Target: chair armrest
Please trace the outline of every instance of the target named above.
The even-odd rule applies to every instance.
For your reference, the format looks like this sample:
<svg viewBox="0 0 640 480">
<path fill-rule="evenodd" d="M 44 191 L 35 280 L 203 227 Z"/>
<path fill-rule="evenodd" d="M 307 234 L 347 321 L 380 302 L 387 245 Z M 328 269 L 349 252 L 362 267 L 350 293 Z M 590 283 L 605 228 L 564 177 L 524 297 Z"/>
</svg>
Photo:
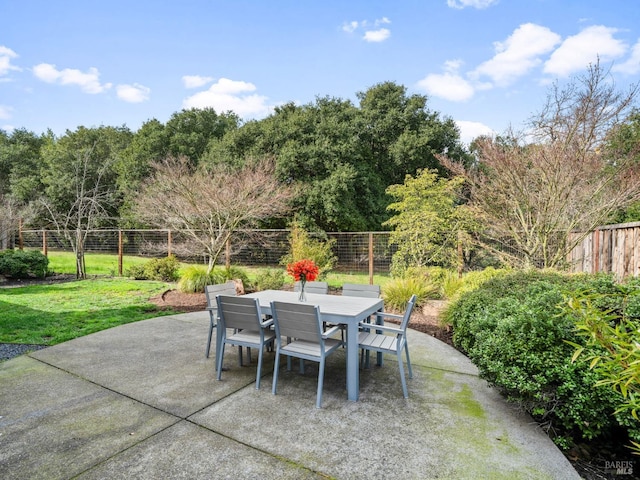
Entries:
<svg viewBox="0 0 640 480">
<path fill-rule="evenodd" d="M 274 323 L 273 318 L 271 318 L 265 321 L 261 322 L 261 327 L 264 328 L 270 327 L 273 323 Z"/>
<path fill-rule="evenodd" d="M 398 319 L 396 320 L 401 320 L 403 319 L 403 315 L 390 313 L 382 312 L 378 312 L 374 315 L 379 319 L 390 318 Z"/>
<path fill-rule="evenodd" d="M 366 329 L 386 332 L 398 334 L 403 334 L 406 332 L 399 328 L 363 322 L 360 322 L 359 326 Z"/>
<path fill-rule="evenodd" d="M 336 325 L 334 326 L 322 333 L 322 337 L 325 339 L 329 338 L 330 337 L 336 333 L 341 331 L 341 329 L 340 325 Z"/>
</svg>

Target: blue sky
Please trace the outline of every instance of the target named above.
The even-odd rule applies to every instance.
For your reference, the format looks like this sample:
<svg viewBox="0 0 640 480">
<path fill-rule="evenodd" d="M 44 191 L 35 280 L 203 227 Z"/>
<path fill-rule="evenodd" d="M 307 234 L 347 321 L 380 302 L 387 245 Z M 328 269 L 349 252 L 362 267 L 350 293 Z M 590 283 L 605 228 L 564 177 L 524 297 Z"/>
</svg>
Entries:
<svg viewBox="0 0 640 480">
<path fill-rule="evenodd" d="M 219 112 L 232 110 L 245 120 L 265 118 L 279 104 L 292 101 L 302 105 L 327 96 L 357 101 L 356 94 L 380 82 L 391 81 L 404 85 L 409 92 L 428 96 L 427 107 L 459 123 L 464 141 L 482 133 L 503 133 L 508 126 L 518 127 L 543 105 L 550 85 L 583 73 L 599 57 L 602 65 L 609 67 L 617 86 L 623 90 L 640 79 L 640 0 L 186 0 L 176 1 L 0 0 L 0 128 L 9 131 L 17 127 L 43 134 L 49 127 L 57 136 L 80 127 L 127 126 L 134 131 L 152 117 L 164 123 L 182 108 L 213 107 Z"/>
</svg>

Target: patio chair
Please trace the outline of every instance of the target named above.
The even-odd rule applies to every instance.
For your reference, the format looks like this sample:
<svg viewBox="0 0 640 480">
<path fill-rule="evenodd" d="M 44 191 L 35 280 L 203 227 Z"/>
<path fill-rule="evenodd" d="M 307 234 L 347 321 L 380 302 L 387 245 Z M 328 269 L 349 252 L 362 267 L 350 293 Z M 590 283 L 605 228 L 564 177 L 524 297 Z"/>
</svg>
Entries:
<svg viewBox="0 0 640 480">
<path fill-rule="evenodd" d="M 383 353 L 391 353 L 396 355 L 400 373 L 404 397 L 408 399 L 408 393 L 402 357 L 403 350 L 405 351 L 408 370 L 409 378 L 413 378 L 406 333 L 407 328 L 411 314 L 417 298 L 415 294 L 409 299 L 404 315 L 400 315 L 382 312 L 376 314 L 376 320 L 384 320 L 384 318 L 393 318 L 400 321 L 399 327 L 394 327 L 363 322 L 360 323 L 360 327 L 365 329 L 359 333 L 358 344 L 364 355 L 364 351 L 373 351 Z M 364 356 L 361 355 L 361 362 Z"/>
<path fill-rule="evenodd" d="M 313 294 L 328 294 L 328 282 L 313 281 L 309 281 L 311 282 L 306 282 L 305 287 L 305 292 Z M 301 282 L 296 281 L 294 285 L 294 291 L 299 292 L 301 288 Z"/>
<path fill-rule="evenodd" d="M 272 393 L 276 395 L 280 355 L 299 358 L 302 364 L 305 359 L 319 363 L 316 408 L 321 408 L 325 365 L 325 358 L 333 352 L 343 343 L 339 339 L 329 338 L 339 330 L 337 326 L 323 333 L 319 307 L 313 305 L 295 304 L 275 301 L 270 304 L 276 333 L 276 356 L 274 366 Z M 282 336 L 291 338 L 291 342 L 283 345 Z M 288 370 L 291 365 L 288 361 Z"/>
<path fill-rule="evenodd" d="M 223 284 L 209 285 L 205 286 L 205 293 L 207 304 L 207 310 L 210 316 L 210 323 L 206 348 L 206 358 L 209 358 L 210 353 L 210 349 L 213 331 L 217 325 L 218 315 L 216 299 L 215 297 L 220 294 L 222 295 L 235 296 L 236 294 L 236 288 L 235 283 L 231 280 Z"/>
<path fill-rule="evenodd" d="M 379 285 L 358 284 L 347 283 L 343 284 L 342 293 L 343 296 L 365 297 L 368 298 L 379 298 L 381 293 L 381 289 Z"/>
<path fill-rule="evenodd" d="M 275 338 L 275 333 L 270 327 L 273 323 L 272 318 L 263 322 L 258 299 L 234 296 L 219 295 L 216 296 L 221 327 L 221 338 L 219 342 L 220 348 L 217 354 L 217 379 L 221 381 L 222 366 L 226 344 L 249 348 L 253 347 L 258 349 L 258 363 L 256 377 L 256 389 L 259 389 L 262 369 L 263 357 L 265 346 L 273 342 Z M 231 336 L 227 336 L 227 329 L 235 329 Z"/>
</svg>

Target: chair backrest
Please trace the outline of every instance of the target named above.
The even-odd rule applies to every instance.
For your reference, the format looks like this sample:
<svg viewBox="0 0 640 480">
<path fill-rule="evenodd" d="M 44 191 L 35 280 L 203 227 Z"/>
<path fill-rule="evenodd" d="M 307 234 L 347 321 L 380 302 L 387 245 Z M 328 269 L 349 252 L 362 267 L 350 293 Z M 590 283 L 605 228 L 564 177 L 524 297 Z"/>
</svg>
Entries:
<svg viewBox="0 0 640 480">
<path fill-rule="evenodd" d="M 343 296 L 363 297 L 370 298 L 380 298 L 381 289 L 379 285 L 358 284 L 346 283 L 343 284 L 342 293 Z"/>
<path fill-rule="evenodd" d="M 319 307 L 313 305 L 299 304 L 295 304 L 275 301 L 271 303 L 271 308 L 277 337 L 285 336 L 317 343 L 322 343 L 322 321 L 320 316 Z"/>
<path fill-rule="evenodd" d="M 305 287 L 305 292 L 313 294 L 328 294 L 328 282 L 312 281 L 314 282 L 306 282 Z M 294 285 L 294 291 L 299 292 L 301 288 L 301 282 L 297 281 Z"/>
<path fill-rule="evenodd" d="M 252 331 L 261 331 L 261 313 L 258 299 L 245 297 L 222 295 L 217 295 L 216 298 L 220 320 L 225 328 L 244 329 Z"/>
<path fill-rule="evenodd" d="M 218 295 L 222 295 L 233 296 L 237 295 L 236 290 L 236 286 L 234 281 L 230 280 L 223 284 L 207 285 L 205 288 L 205 294 L 208 307 L 215 307 L 217 306 L 215 297 Z"/>
<path fill-rule="evenodd" d="M 407 326 L 409 322 L 412 311 L 417 300 L 417 295 L 413 294 L 407 304 L 405 312 L 402 320 L 400 326 L 401 329 L 406 330 Z"/>
</svg>

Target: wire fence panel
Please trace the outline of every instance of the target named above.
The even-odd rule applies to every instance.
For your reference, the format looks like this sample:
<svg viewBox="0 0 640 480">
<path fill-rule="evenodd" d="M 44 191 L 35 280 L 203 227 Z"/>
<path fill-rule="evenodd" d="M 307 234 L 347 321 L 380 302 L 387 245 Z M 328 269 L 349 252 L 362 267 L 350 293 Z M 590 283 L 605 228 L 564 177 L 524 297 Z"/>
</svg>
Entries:
<svg viewBox="0 0 640 480">
<path fill-rule="evenodd" d="M 172 254 L 182 261 L 196 263 L 208 263 L 208 257 L 202 244 L 184 232 L 172 230 L 105 230 L 89 230 L 85 244 L 85 252 L 158 258 Z M 389 232 L 358 232 L 356 233 L 328 233 L 325 237 L 333 240 L 333 252 L 337 259 L 336 270 L 347 272 L 365 272 L 388 273 L 392 255 L 396 249 L 389 245 Z M 289 251 L 289 230 L 243 230 L 234 232 L 218 259 L 218 264 L 272 267 L 281 267 L 280 261 Z M 25 248 L 47 251 L 72 251 L 72 247 L 63 234 L 49 230 L 22 230 L 16 243 Z M 310 233 L 310 236 L 323 240 L 324 235 Z"/>
</svg>

